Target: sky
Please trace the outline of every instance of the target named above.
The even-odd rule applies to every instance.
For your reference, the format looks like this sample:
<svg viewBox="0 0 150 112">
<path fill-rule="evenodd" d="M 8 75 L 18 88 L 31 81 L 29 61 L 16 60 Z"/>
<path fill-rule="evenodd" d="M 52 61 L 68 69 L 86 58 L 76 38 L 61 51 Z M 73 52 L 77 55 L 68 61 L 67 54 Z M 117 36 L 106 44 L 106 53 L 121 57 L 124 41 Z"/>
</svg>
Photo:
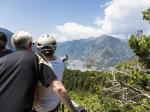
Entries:
<svg viewBox="0 0 150 112">
<path fill-rule="evenodd" d="M 30 32 L 35 41 L 40 35 L 45 34 L 50 34 L 54 35 L 57 40 L 61 42 L 64 41 L 79 39 L 90 38 L 100 37 L 101 35 L 106 34 L 114 36 L 120 38 L 126 38 L 130 35 L 136 33 L 136 31 L 142 29 L 145 34 L 150 34 L 150 26 L 147 21 L 143 21 L 142 12 L 150 6 L 150 0 L 0 0 L 0 27 L 5 28 L 13 32 L 24 31 Z"/>
</svg>

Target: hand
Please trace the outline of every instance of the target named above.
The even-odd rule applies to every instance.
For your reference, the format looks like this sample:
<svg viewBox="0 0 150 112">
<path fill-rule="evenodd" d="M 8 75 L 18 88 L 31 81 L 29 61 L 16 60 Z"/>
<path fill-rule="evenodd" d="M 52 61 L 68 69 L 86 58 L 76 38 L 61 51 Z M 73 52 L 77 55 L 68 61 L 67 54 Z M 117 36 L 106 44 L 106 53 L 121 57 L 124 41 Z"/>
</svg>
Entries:
<svg viewBox="0 0 150 112">
<path fill-rule="evenodd" d="M 68 55 L 64 55 L 66 56 L 62 57 L 62 61 L 64 62 L 68 60 Z"/>
</svg>

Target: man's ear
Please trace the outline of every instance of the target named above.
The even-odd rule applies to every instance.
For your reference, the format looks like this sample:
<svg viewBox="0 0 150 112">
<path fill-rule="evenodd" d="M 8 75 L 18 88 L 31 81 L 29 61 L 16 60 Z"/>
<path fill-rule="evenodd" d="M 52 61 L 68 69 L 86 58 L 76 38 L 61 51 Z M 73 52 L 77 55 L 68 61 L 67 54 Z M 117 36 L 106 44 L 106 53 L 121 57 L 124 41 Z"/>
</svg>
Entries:
<svg viewBox="0 0 150 112">
<path fill-rule="evenodd" d="M 28 50 L 32 50 L 32 42 L 29 42 L 28 46 Z"/>
</svg>

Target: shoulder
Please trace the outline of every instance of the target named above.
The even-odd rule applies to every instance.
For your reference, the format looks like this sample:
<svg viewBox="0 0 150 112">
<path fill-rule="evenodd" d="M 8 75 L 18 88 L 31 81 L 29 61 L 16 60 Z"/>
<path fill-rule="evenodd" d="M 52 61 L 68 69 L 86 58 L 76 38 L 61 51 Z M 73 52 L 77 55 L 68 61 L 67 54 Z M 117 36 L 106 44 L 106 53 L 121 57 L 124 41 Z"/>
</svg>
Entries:
<svg viewBox="0 0 150 112">
<path fill-rule="evenodd" d="M 38 62 L 38 64 L 48 65 L 49 67 L 48 61 L 45 56 L 41 53 L 37 52 L 33 53 L 35 54 L 37 62 Z"/>
<path fill-rule="evenodd" d="M 10 49 L 5 49 L 7 50 L 2 51 L 7 54 L 8 53 L 12 53 L 14 51 Z"/>
<path fill-rule="evenodd" d="M 35 54 L 38 58 L 43 60 L 47 62 L 48 62 L 47 58 L 41 53 L 39 52 L 35 52 Z"/>
<path fill-rule="evenodd" d="M 56 60 L 54 62 L 60 63 L 64 63 L 60 57 L 56 57 Z"/>
<path fill-rule="evenodd" d="M 63 60 L 59 57 L 56 57 L 57 62 L 58 61 L 62 61 Z"/>
<path fill-rule="evenodd" d="M 0 52 L 0 57 L 2 57 L 9 54 L 13 52 L 12 50 L 8 49 L 5 50 Z"/>
<path fill-rule="evenodd" d="M 6 49 L 6 52 L 10 52 L 10 53 L 14 51 L 10 49 Z"/>
</svg>

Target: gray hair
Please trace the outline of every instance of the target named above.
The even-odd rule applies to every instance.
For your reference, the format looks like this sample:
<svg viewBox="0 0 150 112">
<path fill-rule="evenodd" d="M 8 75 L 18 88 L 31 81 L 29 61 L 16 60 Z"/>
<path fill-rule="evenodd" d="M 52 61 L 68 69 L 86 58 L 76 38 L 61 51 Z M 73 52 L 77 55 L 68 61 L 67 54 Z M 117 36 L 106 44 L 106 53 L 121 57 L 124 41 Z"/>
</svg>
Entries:
<svg viewBox="0 0 150 112">
<path fill-rule="evenodd" d="M 16 33 L 12 36 L 11 40 L 12 42 L 12 43 L 15 48 L 27 48 L 30 42 L 32 43 L 32 37 L 30 33 L 24 31 L 20 31 Z"/>
</svg>

